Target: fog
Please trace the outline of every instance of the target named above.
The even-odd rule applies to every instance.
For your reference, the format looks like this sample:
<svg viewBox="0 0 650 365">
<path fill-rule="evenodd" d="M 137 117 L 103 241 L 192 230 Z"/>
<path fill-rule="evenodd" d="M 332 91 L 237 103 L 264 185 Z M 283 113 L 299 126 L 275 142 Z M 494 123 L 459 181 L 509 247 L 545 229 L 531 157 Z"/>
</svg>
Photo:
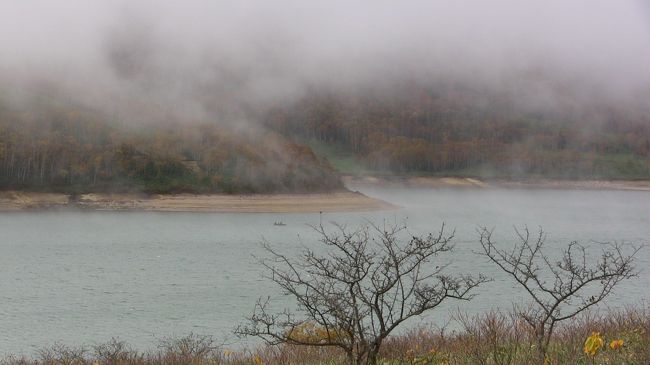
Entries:
<svg viewBox="0 0 650 365">
<path fill-rule="evenodd" d="M 4 97 L 21 102 L 34 92 L 52 91 L 86 105 L 126 115 L 132 122 L 162 119 L 184 121 L 215 119 L 237 123 L 251 120 L 269 106 L 292 102 L 309 90 L 326 90 L 343 93 L 364 89 L 389 89 L 396 83 L 411 79 L 422 83 L 457 82 L 493 92 L 508 92 L 524 103 L 553 107 L 568 94 L 576 103 L 597 101 L 643 105 L 650 90 L 650 8 L 645 1 L 619 1 L 591 0 L 522 2 L 514 0 L 478 1 L 285 1 L 134 1 L 68 0 L 64 2 L 28 0 L 1 2 L 0 43 L 0 73 Z"/>
</svg>

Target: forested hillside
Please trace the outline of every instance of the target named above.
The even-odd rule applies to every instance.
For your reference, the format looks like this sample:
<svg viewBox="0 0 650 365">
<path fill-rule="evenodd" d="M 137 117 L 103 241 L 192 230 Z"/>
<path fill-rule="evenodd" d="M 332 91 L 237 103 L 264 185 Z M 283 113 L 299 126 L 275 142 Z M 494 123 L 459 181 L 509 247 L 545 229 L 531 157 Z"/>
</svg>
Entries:
<svg viewBox="0 0 650 365">
<path fill-rule="evenodd" d="M 70 192 L 105 191 L 139 191 L 149 193 L 253 193 L 329 191 L 341 188 L 338 174 L 420 174 L 513 179 L 534 178 L 589 179 L 650 179 L 650 116 L 642 108 L 619 106 L 597 102 L 574 104 L 568 96 L 565 104 L 554 104 L 554 108 L 525 106 L 514 101 L 513 96 L 479 91 L 457 85 L 403 84 L 384 91 L 327 92 L 322 89 L 310 91 L 291 102 L 284 102 L 250 112 L 255 117 L 244 126 L 215 120 L 185 121 L 157 116 L 147 123 L 135 123 L 129 118 L 55 99 L 17 104 L 0 103 L 0 190 L 21 189 Z"/>
<path fill-rule="evenodd" d="M 234 132 L 228 128 L 211 123 L 167 124 L 132 126 L 125 122 L 117 122 L 97 111 L 71 106 L 31 105 L 24 110 L 0 106 L 0 189 L 23 189 L 77 193 L 91 191 L 127 191 L 153 193 L 177 193 L 182 192 L 205 193 L 249 193 L 326 191 L 341 188 L 338 176 L 326 162 L 318 159 L 309 148 L 292 142 L 275 133 L 250 130 Z"/>
<path fill-rule="evenodd" d="M 351 160 L 356 161 L 355 170 L 363 169 L 377 173 L 415 173 L 469 176 L 489 178 L 526 178 L 535 177 L 580 179 L 589 178 L 637 179 L 650 177 L 650 114 L 637 107 L 601 103 L 597 100 L 576 103 L 576 95 L 554 95 L 560 99 L 551 106 L 532 106 L 513 101 L 517 96 L 482 92 L 458 85 L 428 86 L 413 84 L 394 89 L 391 93 L 359 92 L 343 95 L 314 91 L 290 106 L 278 108 L 267 117 L 267 125 L 287 136 L 293 136 L 312 143 L 316 147 L 332 144 L 335 148 L 322 148 L 335 164 L 347 170 Z M 337 164 L 339 157 L 346 162 Z"/>
</svg>

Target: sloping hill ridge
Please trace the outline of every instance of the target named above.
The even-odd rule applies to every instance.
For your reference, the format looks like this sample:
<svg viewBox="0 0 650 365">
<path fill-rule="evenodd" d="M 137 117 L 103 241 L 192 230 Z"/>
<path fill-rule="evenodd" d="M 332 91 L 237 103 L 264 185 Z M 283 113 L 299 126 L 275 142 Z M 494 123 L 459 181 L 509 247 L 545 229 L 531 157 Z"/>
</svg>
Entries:
<svg viewBox="0 0 650 365">
<path fill-rule="evenodd" d="M 235 132 L 230 128 L 214 123 L 160 123 L 135 126 L 111 120 L 100 112 L 72 106 L 33 106 L 20 110 L 0 107 L 0 190 L 26 190 L 60 192 L 79 194 L 87 192 L 206 193 L 244 193 L 315 192 L 341 190 L 342 186 L 338 174 L 326 161 L 317 157 L 310 148 L 293 142 L 276 133 L 253 129 Z"/>
</svg>

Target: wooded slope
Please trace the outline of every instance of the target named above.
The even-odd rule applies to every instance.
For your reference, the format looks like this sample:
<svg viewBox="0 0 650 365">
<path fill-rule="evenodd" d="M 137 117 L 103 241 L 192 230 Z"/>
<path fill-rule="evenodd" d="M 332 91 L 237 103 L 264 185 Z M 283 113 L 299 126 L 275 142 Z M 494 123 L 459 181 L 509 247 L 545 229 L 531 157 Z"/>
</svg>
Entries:
<svg viewBox="0 0 650 365">
<path fill-rule="evenodd" d="M 328 163 L 317 158 L 309 148 L 292 142 L 275 133 L 252 130 L 234 132 L 228 128 L 206 123 L 179 124 L 175 123 L 138 126 L 112 121 L 100 112 L 67 106 L 35 106 L 27 109 L 19 110 L 4 107 L 0 109 L 0 189 L 22 189 L 71 192 L 108 191 L 139 191 L 149 193 L 253 193 L 330 191 L 341 187 L 338 176 Z"/>
<path fill-rule="evenodd" d="M 323 92 L 313 92 L 292 105 L 276 109 L 267 119 L 267 125 L 284 134 L 320 144 L 329 144 L 354 157 L 361 166 L 375 172 L 394 173 L 418 173 L 480 177 L 523 178 L 528 177 L 633 179 L 650 177 L 650 114 L 634 106 L 605 104 L 595 100 L 577 102 L 574 94 L 561 99 L 551 106 L 527 106 L 513 101 L 514 96 L 485 92 L 457 85 L 431 87 L 412 84 L 402 86 L 388 94 L 370 91 L 350 93 L 344 96 Z"/>
</svg>

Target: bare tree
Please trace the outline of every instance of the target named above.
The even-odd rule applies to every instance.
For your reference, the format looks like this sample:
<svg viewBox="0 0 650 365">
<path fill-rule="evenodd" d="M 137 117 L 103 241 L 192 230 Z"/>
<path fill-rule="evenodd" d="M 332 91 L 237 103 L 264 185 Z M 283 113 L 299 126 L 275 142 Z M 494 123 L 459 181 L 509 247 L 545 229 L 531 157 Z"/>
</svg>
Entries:
<svg viewBox="0 0 650 365">
<path fill-rule="evenodd" d="M 586 247 L 574 241 L 569 243 L 566 247 L 559 250 L 560 255 L 552 260 L 543 250 L 546 236 L 541 227 L 536 235 L 532 237 L 527 227 L 522 231 L 515 228 L 518 240 L 511 251 L 498 249 L 492 238 L 493 231 L 485 228 L 479 228 L 481 244 L 485 255 L 502 270 L 511 276 L 526 292 L 532 299 L 532 304 L 527 307 L 516 307 L 517 314 L 532 328 L 536 345 L 538 360 L 543 364 L 554 329 L 559 322 L 572 318 L 591 307 L 599 303 L 609 295 L 614 287 L 623 280 L 631 278 L 637 275 L 633 265 L 633 259 L 640 248 L 630 246 L 630 252 L 626 254 L 623 246 L 618 243 L 603 243 L 597 260 L 591 260 Z"/>
<path fill-rule="evenodd" d="M 281 344 L 336 347 L 343 350 L 349 364 L 376 364 L 381 344 L 393 330 L 409 319 L 434 309 L 447 299 L 470 300 L 470 290 L 487 280 L 483 277 L 453 276 L 442 273 L 447 265 L 443 263 L 433 263 L 439 256 L 452 250 L 452 234 L 446 235 L 443 226 L 437 235 L 416 236 L 408 234 L 405 226 L 379 227 L 371 224 L 352 231 L 338 224 L 336 234 L 329 234 L 322 225 L 314 228 L 320 236 L 320 240 L 326 247 L 318 252 L 306 247 L 294 260 L 264 244 L 271 258 L 261 261 L 270 273 L 268 277 L 297 301 L 297 310 L 274 312 L 269 308 L 269 301 L 260 300 L 249 320 L 234 331 L 239 335 L 260 337 L 271 345 Z"/>
</svg>

